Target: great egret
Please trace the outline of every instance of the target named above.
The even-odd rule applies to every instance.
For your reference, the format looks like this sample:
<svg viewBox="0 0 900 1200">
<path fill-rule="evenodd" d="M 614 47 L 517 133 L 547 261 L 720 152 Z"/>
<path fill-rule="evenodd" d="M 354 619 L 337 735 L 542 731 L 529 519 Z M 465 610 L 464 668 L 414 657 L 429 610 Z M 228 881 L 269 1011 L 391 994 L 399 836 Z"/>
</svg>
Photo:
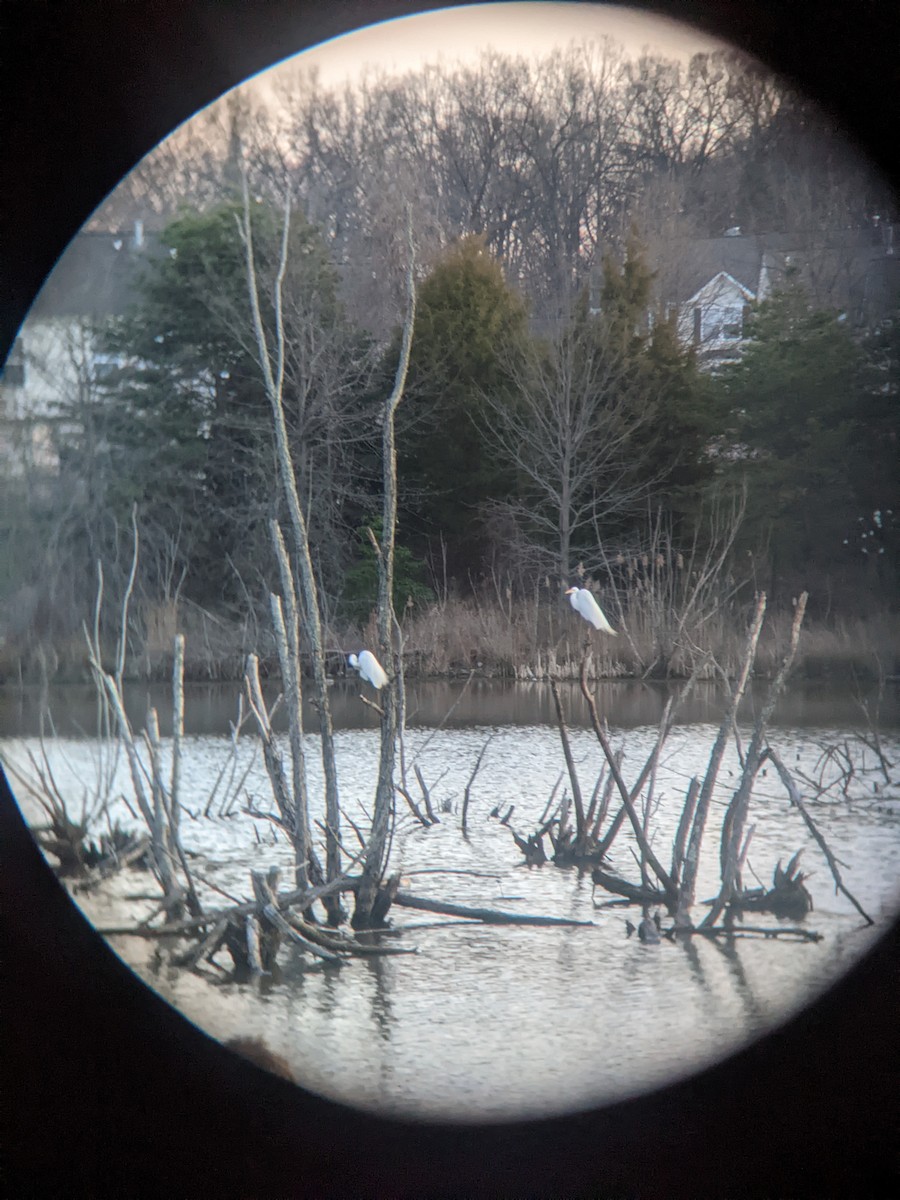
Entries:
<svg viewBox="0 0 900 1200">
<path fill-rule="evenodd" d="M 569 597 L 571 605 L 575 611 L 596 628 L 612 636 L 616 636 L 616 632 L 612 628 L 593 595 L 588 589 L 572 587 L 564 592 Z"/>
<path fill-rule="evenodd" d="M 374 689 L 379 690 L 388 683 L 387 675 L 375 656 L 369 650 L 361 650 L 359 655 L 351 654 L 348 659 L 349 665 L 357 671 L 363 680 L 367 681 Z"/>
</svg>

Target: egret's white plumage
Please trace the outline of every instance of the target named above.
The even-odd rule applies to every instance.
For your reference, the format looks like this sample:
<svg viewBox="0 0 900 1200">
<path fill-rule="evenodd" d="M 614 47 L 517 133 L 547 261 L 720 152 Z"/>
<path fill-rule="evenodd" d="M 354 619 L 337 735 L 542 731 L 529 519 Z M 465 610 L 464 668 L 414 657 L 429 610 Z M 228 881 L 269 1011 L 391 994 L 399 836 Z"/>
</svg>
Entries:
<svg viewBox="0 0 900 1200">
<path fill-rule="evenodd" d="M 374 689 L 379 690 L 388 683 L 387 675 L 375 656 L 369 650 L 361 650 L 359 655 L 351 654 L 348 659 L 349 665 L 357 671 L 363 680 L 371 684 Z"/>
<path fill-rule="evenodd" d="M 616 637 L 616 631 L 614 631 L 590 590 L 583 588 L 570 587 L 565 594 L 569 596 L 570 602 L 574 610 L 597 629 Z"/>
</svg>

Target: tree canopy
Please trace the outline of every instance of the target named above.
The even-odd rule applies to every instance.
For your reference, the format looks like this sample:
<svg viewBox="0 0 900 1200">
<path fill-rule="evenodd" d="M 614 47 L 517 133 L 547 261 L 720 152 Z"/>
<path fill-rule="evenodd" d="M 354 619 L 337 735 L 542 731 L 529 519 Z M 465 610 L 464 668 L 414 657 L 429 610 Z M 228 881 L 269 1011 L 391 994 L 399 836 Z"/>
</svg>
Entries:
<svg viewBox="0 0 900 1200">
<path fill-rule="evenodd" d="M 237 229 L 238 203 L 229 201 L 205 213 L 185 213 L 164 230 L 161 255 L 149 263 L 135 308 L 106 332 L 106 346 L 123 363 L 115 378 L 107 380 L 108 402 L 104 411 L 104 441 L 117 466 L 110 478 L 108 504 L 121 514 L 137 501 L 146 527 L 168 528 L 187 571 L 189 593 L 202 602 L 240 593 L 255 578 L 268 553 L 267 520 L 278 511 L 279 497 L 273 481 L 271 422 L 253 343 L 243 246 Z M 342 498 L 320 481 L 347 448 L 336 442 L 343 411 L 352 409 L 365 355 L 360 339 L 345 325 L 337 298 L 337 278 L 318 232 L 297 212 L 291 220 L 289 269 L 284 286 L 284 317 L 289 353 L 286 364 L 286 407 L 304 494 L 313 510 L 310 520 L 323 543 L 334 526 L 334 507 Z M 253 211 L 255 249 L 267 328 L 272 327 L 271 287 L 280 237 L 277 217 L 260 203 Z M 322 503 L 311 503 L 318 485 Z"/>
<path fill-rule="evenodd" d="M 452 570 L 460 571 L 476 561 L 483 539 L 478 524 L 485 502 L 503 495 L 515 483 L 512 465 L 497 458 L 482 429 L 491 405 L 514 402 L 513 366 L 527 333 L 527 310 L 522 298 L 507 284 L 497 261 L 486 251 L 483 237 L 463 238 L 441 258 L 420 287 L 412 348 L 407 402 L 400 437 L 399 469 L 405 492 L 410 531 L 423 547 L 444 538 Z"/>
</svg>

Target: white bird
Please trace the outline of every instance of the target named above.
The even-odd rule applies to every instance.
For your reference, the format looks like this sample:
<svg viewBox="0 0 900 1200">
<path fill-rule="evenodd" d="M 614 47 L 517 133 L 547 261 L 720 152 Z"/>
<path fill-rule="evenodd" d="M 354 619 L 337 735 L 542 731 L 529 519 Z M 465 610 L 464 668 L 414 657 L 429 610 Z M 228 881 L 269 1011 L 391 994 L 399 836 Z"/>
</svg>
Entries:
<svg viewBox="0 0 900 1200">
<path fill-rule="evenodd" d="M 597 629 L 616 637 L 615 632 L 589 589 L 572 587 L 566 590 L 565 594 L 569 596 L 572 608 Z"/>
<path fill-rule="evenodd" d="M 363 680 L 367 681 L 374 689 L 379 690 L 388 683 L 388 676 L 375 656 L 369 650 L 361 650 L 359 655 L 351 654 L 348 659 L 349 665 L 357 671 Z"/>
</svg>

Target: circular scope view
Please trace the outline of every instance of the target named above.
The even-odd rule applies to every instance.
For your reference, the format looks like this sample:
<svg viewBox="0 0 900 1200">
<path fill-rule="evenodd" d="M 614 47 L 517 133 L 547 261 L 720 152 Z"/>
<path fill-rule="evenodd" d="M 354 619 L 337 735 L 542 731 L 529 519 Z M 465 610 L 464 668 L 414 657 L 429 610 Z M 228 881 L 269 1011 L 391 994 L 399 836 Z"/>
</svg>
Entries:
<svg viewBox="0 0 900 1200">
<path fill-rule="evenodd" d="M 754 60 L 688 29 L 619 7 L 532 3 L 445 10 L 370 27 L 287 60 L 221 98 L 159 144 L 100 206 L 71 243 L 29 312 L 2 373 L 0 639 L 0 756 L 34 836 L 74 901 L 147 985 L 213 1036 L 307 1089 L 383 1113 L 450 1122 L 550 1115 L 622 1099 L 700 1070 L 787 1019 L 853 965 L 895 917 L 900 897 L 900 498 L 896 468 L 900 374 L 900 215 L 895 197 L 825 116 Z"/>
</svg>

